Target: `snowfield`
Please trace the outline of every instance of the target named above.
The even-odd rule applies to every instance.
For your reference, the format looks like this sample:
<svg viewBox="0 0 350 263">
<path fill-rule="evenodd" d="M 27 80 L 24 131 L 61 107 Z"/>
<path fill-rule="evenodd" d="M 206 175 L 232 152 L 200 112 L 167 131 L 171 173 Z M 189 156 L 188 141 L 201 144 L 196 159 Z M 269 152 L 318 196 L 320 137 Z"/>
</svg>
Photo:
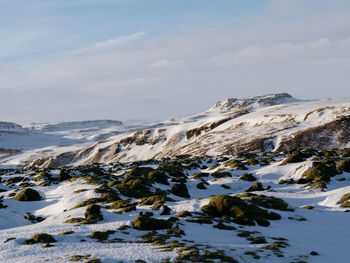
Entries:
<svg viewBox="0 0 350 263">
<path fill-rule="evenodd" d="M 337 174 L 332 176 L 325 188 L 318 188 L 309 184 L 295 183 L 317 162 L 338 162 L 348 159 L 337 152 L 321 152 L 314 151 L 311 156 L 295 163 L 281 164 L 288 155 L 271 154 L 212 159 L 206 158 L 169 160 L 164 162 L 155 161 L 99 166 L 95 165 L 82 167 L 47 170 L 2 170 L 2 200 L 4 208 L 0 208 L 0 262 L 70 262 L 74 260 L 81 262 L 142 262 L 194 262 L 196 253 L 202 262 L 348 262 L 349 252 L 347 239 L 350 234 L 348 226 L 350 214 L 348 208 L 340 206 L 339 201 L 343 195 L 350 193 L 350 173 L 338 170 Z M 211 196 L 222 194 L 231 196 L 244 193 L 255 182 L 260 182 L 264 188 L 249 194 L 282 199 L 288 206 L 288 210 L 269 208 L 263 208 L 281 215 L 280 220 L 270 220 L 268 226 L 253 225 L 237 223 L 234 219 L 214 217 L 203 212 L 202 208 L 209 203 Z M 159 211 L 151 203 L 142 203 L 146 198 L 123 191 L 122 179 L 134 176 L 144 177 L 144 170 L 151 171 L 168 171 L 163 174 L 169 179 L 168 184 L 152 181 L 149 189 L 152 193 L 144 197 L 160 194 L 168 197 L 168 201 L 161 202 Z M 182 230 L 182 234 L 174 234 L 169 230 L 141 230 L 133 228 L 133 220 L 141 213 L 152 212 L 151 217 L 171 221 L 173 229 Z M 87 205 L 77 205 L 87 200 L 100 206 L 103 219 L 92 223 L 64 223 L 71 218 L 83 218 Z M 23 201 L 13 200 L 14 195 L 29 187 L 37 191 L 42 196 L 42 201 Z M 25 244 L 26 240 L 39 233 L 49 233 L 56 241 L 46 248 L 45 243 Z M 189 197 L 181 197 L 172 190 L 174 185 L 185 179 Z M 114 209 L 109 206 L 120 199 L 127 200 L 134 206 L 131 210 Z M 100 239 L 92 238 L 91 233 L 96 232 L 112 231 L 107 237 Z M 107 201 L 99 198 L 103 192 L 113 192 L 117 195 Z M 241 176 L 247 173 L 253 175 L 257 181 L 244 181 Z M 230 168 L 230 159 L 241 164 L 238 168 Z M 61 181 L 61 176 L 63 170 L 70 175 L 68 179 Z M 180 212 L 188 211 L 192 214 L 181 218 Z M 229 228 L 225 229 L 216 228 L 219 222 Z M 31 220 L 26 219 L 28 211 L 34 216 Z M 169 209 L 168 213 L 162 214 L 165 204 Z M 205 189 L 197 185 L 204 182 Z M 21 181 L 12 179 L 21 176 Z M 295 182 L 282 183 L 291 179 Z M 41 216 L 44 220 L 38 220 Z"/>
</svg>

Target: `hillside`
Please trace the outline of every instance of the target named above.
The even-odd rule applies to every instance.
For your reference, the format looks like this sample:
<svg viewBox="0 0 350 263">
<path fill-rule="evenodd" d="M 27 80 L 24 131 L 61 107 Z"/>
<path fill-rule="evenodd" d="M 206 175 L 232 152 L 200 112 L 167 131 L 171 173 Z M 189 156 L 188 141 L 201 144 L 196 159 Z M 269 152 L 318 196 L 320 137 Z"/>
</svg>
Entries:
<svg viewBox="0 0 350 263">
<path fill-rule="evenodd" d="M 243 99 L 229 99 L 217 103 L 207 111 L 200 114 L 171 119 L 163 122 L 131 127 L 122 126 L 114 127 L 102 136 L 96 137 L 87 144 L 75 144 L 73 148 L 68 147 L 51 147 L 49 153 L 41 148 L 32 149 L 23 155 L 19 155 L 2 161 L 6 164 L 24 164 L 28 167 L 34 166 L 41 167 L 58 167 L 66 165 L 79 165 L 95 163 L 126 162 L 152 159 L 171 158 L 182 155 L 191 156 L 209 156 L 213 157 L 236 154 L 241 152 L 288 151 L 298 148 L 328 149 L 349 147 L 350 127 L 350 99 L 336 99 L 305 101 L 295 99 L 287 93 L 259 96 Z M 79 138 L 80 132 L 74 138 Z"/>
</svg>

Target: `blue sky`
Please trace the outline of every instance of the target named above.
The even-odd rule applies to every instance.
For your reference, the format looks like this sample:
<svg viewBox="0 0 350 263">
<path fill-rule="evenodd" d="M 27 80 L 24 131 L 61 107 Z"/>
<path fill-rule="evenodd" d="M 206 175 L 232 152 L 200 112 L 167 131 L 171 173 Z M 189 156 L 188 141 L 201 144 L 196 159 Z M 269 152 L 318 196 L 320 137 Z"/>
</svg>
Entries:
<svg viewBox="0 0 350 263">
<path fill-rule="evenodd" d="M 0 5 L 0 27 L 5 40 L 9 41 L 1 44 L 2 50 L 2 61 L 10 63 L 20 63 L 25 59 L 43 56 L 51 56 L 61 52 L 68 51 L 121 36 L 127 35 L 138 32 L 147 32 L 143 38 L 154 38 L 168 32 L 181 34 L 198 26 L 215 27 L 238 23 L 238 18 L 244 14 L 258 12 L 263 8 L 266 1 L 260 0 L 242 1 L 222 0 L 216 3 L 210 0 L 178 0 L 174 1 L 168 0 L 79 0 L 41 0 L 11 1 L 5 0 Z"/>
<path fill-rule="evenodd" d="M 349 97 L 350 43 L 350 1 L 344 0 L 182 0 L 0 0 L 0 120 L 27 122 L 83 120 L 90 119 L 137 119 L 160 120 L 180 115 L 204 111 L 217 101 L 230 97 L 242 97 L 279 92 L 288 92 L 301 99 L 336 97 Z"/>
</svg>

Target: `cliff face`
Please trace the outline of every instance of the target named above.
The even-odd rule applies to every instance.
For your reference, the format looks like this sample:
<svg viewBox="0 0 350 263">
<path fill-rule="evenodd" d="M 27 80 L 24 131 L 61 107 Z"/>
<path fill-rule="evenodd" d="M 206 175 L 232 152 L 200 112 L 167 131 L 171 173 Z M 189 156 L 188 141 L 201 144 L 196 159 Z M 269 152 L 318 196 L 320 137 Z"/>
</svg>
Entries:
<svg viewBox="0 0 350 263">
<path fill-rule="evenodd" d="M 156 124 L 148 125 L 129 132 L 125 130 L 119 134 L 91 144 L 76 150 L 64 151 L 58 153 L 37 155 L 32 160 L 26 160 L 26 166 L 55 167 L 67 165 L 78 165 L 99 162 L 105 163 L 116 162 L 125 162 L 158 158 L 175 157 L 180 155 L 199 156 L 215 156 L 235 154 L 239 152 L 256 151 L 287 151 L 301 147 L 320 149 L 341 148 L 350 147 L 350 100 L 299 101 L 286 94 L 273 94 L 244 99 L 230 99 L 223 102 L 219 102 L 207 111 L 201 114 L 174 119 Z"/>
</svg>

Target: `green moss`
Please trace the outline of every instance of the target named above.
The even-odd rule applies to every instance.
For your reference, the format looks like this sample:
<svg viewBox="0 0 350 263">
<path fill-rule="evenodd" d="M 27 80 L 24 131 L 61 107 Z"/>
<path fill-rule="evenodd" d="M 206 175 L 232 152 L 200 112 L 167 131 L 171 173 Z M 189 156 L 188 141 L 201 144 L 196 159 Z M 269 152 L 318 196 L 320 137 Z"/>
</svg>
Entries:
<svg viewBox="0 0 350 263">
<path fill-rule="evenodd" d="M 20 176 L 15 176 L 17 177 L 12 177 L 10 178 L 5 181 L 4 182 L 5 185 L 16 184 L 14 183 L 23 182 L 21 181 L 25 180 L 25 178 Z"/>
<path fill-rule="evenodd" d="M 260 259 L 261 258 L 257 253 L 256 251 L 247 251 L 243 253 L 246 255 L 252 256 L 254 259 Z"/>
<path fill-rule="evenodd" d="M 220 250 L 216 251 L 211 251 L 205 250 L 203 251 L 196 247 L 191 247 L 191 250 L 187 251 L 177 257 L 176 262 L 220 262 L 235 263 L 239 263 L 235 259 L 229 256 L 225 255 L 224 251 Z"/>
<path fill-rule="evenodd" d="M 265 210 L 252 203 L 248 203 L 248 202 L 240 198 L 226 195 L 217 195 L 210 198 L 210 203 L 207 205 L 201 207 L 202 211 L 210 215 L 217 217 L 228 216 L 234 218 L 234 222 L 244 225 L 255 225 L 255 222 L 261 226 L 265 226 L 269 225 L 268 220 L 276 220 L 282 218 L 278 214 Z"/>
<path fill-rule="evenodd" d="M 280 248 L 284 248 L 288 246 L 288 244 L 286 242 L 282 241 L 276 241 L 274 242 L 273 242 L 263 247 L 265 249 L 273 250 L 276 251 L 280 251 Z"/>
<path fill-rule="evenodd" d="M 190 195 L 187 188 L 186 184 L 182 183 L 178 184 L 175 184 L 172 186 L 171 193 L 177 196 L 185 198 L 189 198 L 190 196 Z"/>
<path fill-rule="evenodd" d="M 41 172 L 36 176 L 32 179 L 33 181 L 38 182 L 44 180 L 50 181 L 51 179 L 51 175 L 49 173 L 42 171 L 44 172 Z"/>
<path fill-rule="evenodd" d="M 86 263 L 101 263 L 101 260 L 97 258 L 92 258 L 94 259 L 91 259 L 85 262 Z"/>
<path fill-rule="evenodd" d="M 82 218 L 72 218 L 67 220 L 63 223 L 69 223 L 73 224 L 78 223 L 84 224 L 86 221 L 86 219 Z"/>
<path fill-rule="evenodd" d="M 131 197 L 139 198 L 151 196 L 152 194 L 150 187 L 152 185 L 150 180 L 147 178 L 135 178 L 127 177 L 122 180 L 120 184 L 115 185 L 115 186 L 124 196 Z"/>
<path fill-rule="evenodd" d="M 262 184 L 259 182 L 257 182 L 255 183 L 249 187 L 246 191 L 247 192 L 262 191 L 266 190 L 264 189 Z"/>
<path fill-rule="evenodd" d="M 168 178 L 168 177 L 165 173 L 165 172 L 157 170 L 153 170 L 155 171 L 150 171 L 148 174 L 148 178 L 155 182 L 166 185 L 169 185 Z"/>
<path fill-rule="evenodd" d="M 103 202 L 103 199 L 99 198 L 90 198 L 88 199 L 83 201 L 73 207 L 73 209 L 74 209 L 87 206 L 90 205 L 99 203 Z"/>
<path fill-rule="evenodd" d="M 246 181 L 255 181 L 258 179 L 250 173 L 243 173 L 239 178 Z"/>
<path fill-rule="evenodd" d="M 256 237 L 248 238 L 248 239 L 250 242 L 250 244 L 266 244 L 267 242 L 265 238 L 266 237 L 259 236 L 261 237 Z"/>
<path fill-rule="evenodd" d="M 348 194 L 343 195 L 340 199 L 338 203 L 340 203 L 340 207 L 350 207 L 350 193 L 346 193 Z"/>
<path fill-rule="evenodd" d="M 304 152 L 303 153 L 300 149 L 296 149 L 298 150 L 293 151 L 282 163 L 281 165 L 285 165 L 289 163 L 296 163 L 301 162 L 305 160 L 305 158 L 310 157 L 310 155 Z"/>
<path fill-rule="evenodd" d="M 108 239 L 108 238 L 110 234 L 114 234 L 116 232 L 112 230 L 108 230 L 106 231 L 99 231 L 93 232 L 88 236 L 91 238 L 99 240 L 97 241 L 102 241 Z"/>
<path fill-rule="evenodd" d="M 113 202 L 109 207 L 108 205 L 107 209 L 117 209 L 124 208 L 132 206 L 135 206 L 136 204 L 137 203 L 133 203 L 129 200 L 120 200 Z"/>
<path fill-rule="evenodd" d="M 343 148 L 345 149 L 341 149 L 337 151 L 337 152 L 343 156 L 344 157 L 350 157 L 350 148 Z"/>
<path fill-rule="evenodd" d="M 108 203 L 116 201 L 121 199 L 118 194 L 114 191 L 110 191 L 108 192 L 102 193 L 100 197 L 99 198 L 103 200 L 104 203 Z"/>
<path fill-rule="evenodd" d="M 314 207 L 310 205 L 305 205 L 307 206 L 302 206 L 302 208 L 309 210 L 315 209 L 314 208 Z"/>
<path fill-rule="evenodd" d="M 337 164 L 337 168 L 342 171 L 345 172 L 350 172 L 350 158 L 346 158 L 348 159 L 345 159 L 341 161 Z"/>
<path fill-rule="evenodd" d="M 41 196 L 40 195 L 37 191 L 30 188 L 27 188 L 25 189 L 19 193 L 15 195 L 13 199 L 19 201 L 38 201 L 42 200 Z"/>
<path fill-rule="evenodd" d="M 232 168 L 239 170 L 246 170 L 248 169 L 241 161 L 237 160 L 233 159 L 235 160 L 230 160 L 225 162 L 224 164 L 229 167 Z"/>
<path fill-rule="evenodd" d="M 174 201 L 174 200 L 165 196 L 155 195 L 153 195 L 153 196 L 141 198 L 140 202 L 139 203 L 140 206 L 151 205 L 152 205 L 157 202 L 162 202 L 164 203 L 166 201 Z"/>
<path fill-rule="evenodd" d="M 37 234 L 36 234 L 29 239 L 25 241 L 25 244 L 29 244 L 29 245 L 37 243 L 53 243 L 57 241 L 50 235 L 45 233 L 39 233 Z"/>
<path fill-rule="evenodd" d="M 227 172 L 222 172 L 218 171 L 211 174 L 214 178 L 221 178 L 232 177 L 231 173 Z"/>
<path fill-rule="evenodd" d="M 83 260 L 87 260 L 92 256 L 89 254 L 85 255 L 74 255 L 68 260 L 74 262 L 76 261 L 80 261 L 81 262 Z"/>
<path fill-rule="evenodd" d="M 88 205 L 88 207 L 87 207 L 84 215 L 87 220 L 94 220 L 98 221 L 103 220 L 103 216 L 100 210 L 101 208 L 100 206 L 95 204 L 90 204 L 92 205 Z"/>
<path fill-rule="evenodd" d="M 252 203 L 259 206 L 270 209 L 274 209 L 282 211 L 294 211 L 294 210 L 288 207 L 288 203 L 287 203 L 283 200 L 279 198 L 266 196 L 264 195 L 259 195 L 251 193 L 244 193 L 242 194 L 236 195 L 236 197 L 243 198 L 250 201 Z"/>
<path fill-rule="evenodd" d="M 133 221 L 133 226 L 135 229 L 142 230 L 152 230 L 167 229 L 172 227 L 172 222 L 171 222 L 167 220 L 157 219 L 142 215 L 138 215 Z"/>
<path fill-rule="evenodd" d="M 127 207 L 122 208 L 115 212 L 114 213 L 120 214 L 127 213 L 131 211 L 135 211 L 136 209 L 136 205 L 132 205 Z"/>
<path fill-rule="evenodd" d="M 212 224 L 213 222 L 210 217 L 206 216 L 193 216 L 190 218 L 186 219 L 186 221 L 191 223 L 206 224 Z"/>
<path fill-rule="evenodd" d="M 192 216 L 192 213 L 188 211 L 183 211 L 179 212 L 176 216 L 177 217 L 188 217 Z"/>
<path fill-rule="evenodd" d="M 164 202 L 160 201 L 158 201 L 152 205 L 151 208 L 153 210 L 159 210 L 164 204 Z"/>
<path fill-rule="evenodd" d="M 196 173 L 191 176 L 193 179 L 198 179 L 202 178 L 207 177 L 211 174 L 207 173 L 204 173 L 200 172 L 202 173 Z"/>
<path fill-rule="evenodd" d="M 236 228 L 232 226 L 224 224 L 221 220 L 218 224 L 212 226 L 215 228 L 223 230 L 236 230 Z"/>
</svg>

